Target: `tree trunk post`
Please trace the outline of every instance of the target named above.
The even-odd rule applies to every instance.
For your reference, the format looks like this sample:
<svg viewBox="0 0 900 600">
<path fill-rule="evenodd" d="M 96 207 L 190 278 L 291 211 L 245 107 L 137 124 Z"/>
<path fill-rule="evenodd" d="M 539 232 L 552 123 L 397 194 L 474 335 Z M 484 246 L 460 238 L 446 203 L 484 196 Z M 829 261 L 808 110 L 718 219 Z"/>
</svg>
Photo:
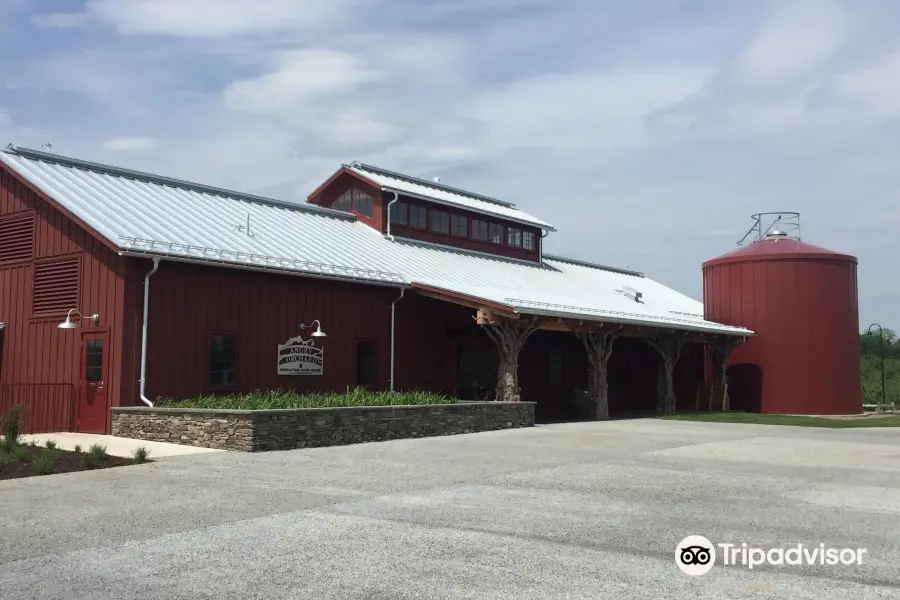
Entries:
<svg viewBox="0 0 900 600">
<path fill-rule="evenodd" d="M 480 313 L 477 319 L 478 324 L 482 326 L 488 336 L 493 342 L 498 351 L 499 363 L 495 393 L 496 401 L 517 402 L 521 401 L 520 390 L 518 383 L 518 360 L 519 354 L 528 338 L 537 328 L 533 323 L 523 323 L 513 319 L 502 319 L 495 320 Z"/>
<path fill-rule="evenodd" d="M 658 353 L 661 358 L 660 371 L 657 388 L 658 392 L 657 412 L 661 414 L 675 414 L 677 401 L 674 390 L 674 369 L 678 361 L 682 349 L 687 339 L 676 334 L 668 334 L 654 338 L 646 339 L 647 343 Z"/>
<path fill-rule="evenodd" d="M 608 391 L 608 363 L 618 332 L 589 331 L 576 331 L 575 334 L 584 346 L 588 360 L 588 394 L 592 404 L 592 419 L 597 420 L 609 420 Z"/>
<path fill-rule="evenodd" d="M 729 338 L 719 338 L 714 340 L 708 344 L 715 383 L 721 385 L 723 390 L 723 396 L 722 411 L 726 412 L 730 410 L 730 396 L 726 381 L 727 363 L 729 357 L 734 348 L 744 341 L 740 338 L 727 337 Z"/>
</svg>

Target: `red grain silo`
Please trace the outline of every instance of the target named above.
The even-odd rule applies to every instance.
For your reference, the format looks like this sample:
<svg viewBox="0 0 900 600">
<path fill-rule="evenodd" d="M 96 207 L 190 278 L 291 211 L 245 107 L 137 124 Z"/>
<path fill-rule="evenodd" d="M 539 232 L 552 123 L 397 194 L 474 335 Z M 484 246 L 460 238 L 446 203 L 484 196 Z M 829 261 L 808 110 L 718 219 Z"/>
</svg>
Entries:
<svg viewBox="0 0 900 600">
<path fill-rule="evenodd" d="M 732 408 L 774 414 L 853 414 L 862 412 L 860 384 L 857 258 L 801 242 L 799 238 L 799 214 L 763 213 L 755 216 L 756 224 L 747 237 L 756 237 L 752 243 L 703 264 L 704 316 L 711 321 L 747 327 L 757 334 L 735 350 L 728 361 Z M 795 223 L 796 235 L 763 227 L 763 220 L 774 214 L 779 215 L 774 224 Z"/>
</svg>

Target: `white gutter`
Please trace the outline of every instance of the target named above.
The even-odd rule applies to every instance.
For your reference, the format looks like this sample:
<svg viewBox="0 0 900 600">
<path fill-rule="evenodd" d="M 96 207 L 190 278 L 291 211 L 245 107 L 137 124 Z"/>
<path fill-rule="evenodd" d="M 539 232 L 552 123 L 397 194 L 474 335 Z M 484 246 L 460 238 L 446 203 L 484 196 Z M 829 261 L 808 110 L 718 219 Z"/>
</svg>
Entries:
<svg viewBox="0 0 900 600">
<path fill-rule="evenodd" d="M 386 237 L 392 241 L 395 240 L 391 234 L 391 206 L 399 200 L 399 194 L 395 191 L 391 191 L 394 195 L 394 199 L 388 203 L 387 208 L 387 218 Z"/>
<path fill-rule="evenodd" d="M 158 269 L 161 258 L 153 257 L 153 268 L 146 274 L 144 282 L 143 320 L 141 350 L 140 385 L 140 400 L 149 407 L 153 407 L 153 403 L 146 396 L 146 379 L 147 357 L 147 336 L 149 308 L 149 292 L 150 278 Z"/>
<path fill-rule="evenodd" d="M 391 392 L 395 391 L 395 311 L 396 304 L 404 297 L 406 288 L 403 287 L 400 294 L 391 304 L 391 335 L 390 358 L 390 380 L 389 389 Z"/>
<path fill-rule="evenodd" d="M 545 239 L 549 233 L 549 231 L 545 229 L 541 229 L 541 235 L 538 241 L 539 245 L 539 262 L 543 265 L 543 243 Z"/>
</svg>

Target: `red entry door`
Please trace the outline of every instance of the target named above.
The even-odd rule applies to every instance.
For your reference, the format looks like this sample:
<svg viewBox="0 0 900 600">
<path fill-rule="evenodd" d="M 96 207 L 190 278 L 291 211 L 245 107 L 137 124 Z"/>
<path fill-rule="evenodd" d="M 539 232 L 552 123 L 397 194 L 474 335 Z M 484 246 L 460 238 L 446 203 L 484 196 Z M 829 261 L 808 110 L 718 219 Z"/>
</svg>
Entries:
<svg viewBox="0 0 900 600">
<path fill-rule="evenodd" d="M 107 385 L 108 369 L 108 346 L 106 333 L 85 333 L 82 337 L 82 354 L 79 396 L 77 410 L 77 432 L 106 434 L 107 419 L 109 408 Z"/>
</svg>

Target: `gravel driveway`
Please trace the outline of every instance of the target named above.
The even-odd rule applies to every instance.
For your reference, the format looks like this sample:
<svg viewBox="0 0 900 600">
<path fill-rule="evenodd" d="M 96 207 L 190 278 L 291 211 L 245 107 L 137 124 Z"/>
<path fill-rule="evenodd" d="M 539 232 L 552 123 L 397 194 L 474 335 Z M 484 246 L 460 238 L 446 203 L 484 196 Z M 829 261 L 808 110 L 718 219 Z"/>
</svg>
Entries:
<svg viewBox="0 0 900 600">
<path fill-rule="evenodd" d="M 822 430 L 768 426 L 637 420 L 544 426 L 533 429 L 264 454 L 217 453 L 164 459 L 153 464 L 0 482 L 0 597 L 77 599 L 278 598 L 350 599 L 355 598 L 591 598 L 653 599 L 744 598 L 900 598 L 900 429 Z M 868 549 L 863 564 L 767 567 L 715 566 L 706 576 L 688 577 L 675 566 L 675 546 L 689 534 L 702 534 L 714 542 L 765 548 L 800 544 Z"/>
</svg>

